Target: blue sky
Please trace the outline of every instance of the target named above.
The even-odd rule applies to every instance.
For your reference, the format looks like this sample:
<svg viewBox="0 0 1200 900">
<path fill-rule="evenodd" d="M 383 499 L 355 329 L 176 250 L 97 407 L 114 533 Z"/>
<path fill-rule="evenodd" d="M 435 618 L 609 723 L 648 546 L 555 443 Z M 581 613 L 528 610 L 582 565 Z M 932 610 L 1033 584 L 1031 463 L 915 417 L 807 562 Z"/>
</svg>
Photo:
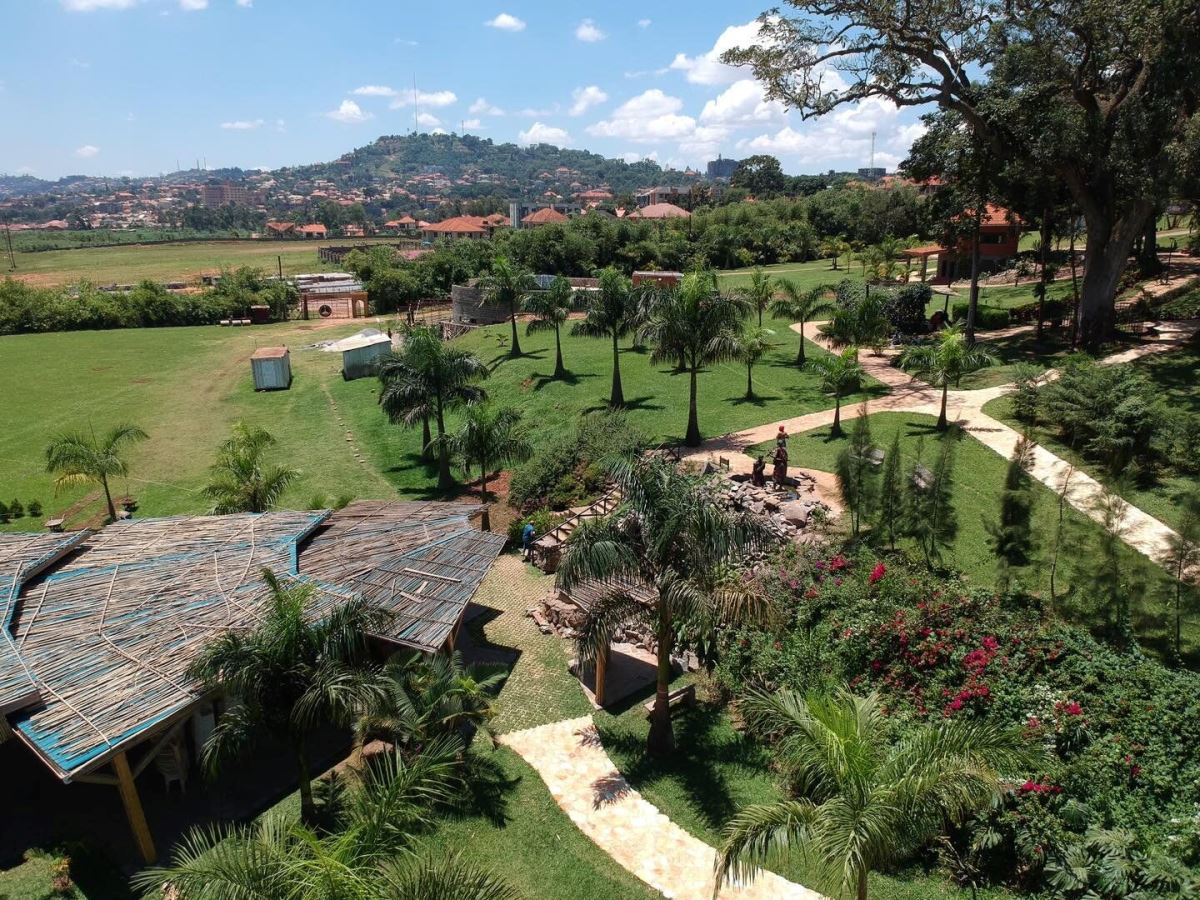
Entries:
<svg viewBox="0 0 1200 900">
<path fill-rule="evenodd" d="M 915 112 L 872 101 L 807 123 L 764 98 L 748 72 L 719 64 L 720 51 L 755 39 L 754 19 L 769 0 L 572 3 L 525 0 L 518 2 L 401 3 L 364 0 L 24 0 L 5 3 L 5 52 L 0 59 L 0 172 L 55 178 L 65 174 L 156 174 L 205 159 L 208 166 L 268 167 L 328 160 L 385 134 L 419 130 L 466 131 L 500 141 L 555 143 L 628 159 L 651 157 L 663 164 L 699 166 L 719 153 L 737 158 L 757 152 L 774 153 L 791 174 L 866 166 L 872 129 L 877 132 L 876 164 L 895 166 L 921 129 Z"/>
</svg>

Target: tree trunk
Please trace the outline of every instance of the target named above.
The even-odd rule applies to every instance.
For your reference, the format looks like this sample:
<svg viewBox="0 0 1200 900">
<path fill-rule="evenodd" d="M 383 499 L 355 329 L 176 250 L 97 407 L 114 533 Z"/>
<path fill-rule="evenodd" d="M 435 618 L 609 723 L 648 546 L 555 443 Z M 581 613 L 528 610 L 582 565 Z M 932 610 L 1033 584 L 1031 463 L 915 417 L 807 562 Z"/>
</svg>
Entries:
<svg viewBox="0 0 1200 900">
<path fill-rule="evenodd" d="M 613 371 L 612 384 L 610 398 L 610 407 L 615 408 L 622 408 L 625 404 L 621 379 L 618 341 L 618 337 L 615 329 L 612 336 L 613 352 Z"/>
<path fill-rule="evenodd" d="M 487 465 L 486 461 L 481 461 L 481 475 L 480 479 L 481 487 L 481 501 L 482 507 L 481 530 L 485 532 L 491 532 L 487 485 L 488 484 Z"/>
<path fill-rule="evenodd" d="M 102 475 L 100 479 L 105 496 L 110 521 L 115 522 L 117 518 L 114 503 L 112 499 L 108 482 L 106 476 Z"/>
<path fill-rule="evenodd" d="M 746 400 L 752 400 L 754 396 L 752 377 L 752 364 L 748 363 L 747 366 L 747 387 Z"/>
<path fill-rule="evenodd" d="M 316 822 L 316 810 L 313 798 L 309 764 L 302 738 L 295 738 L 294 747 L 299 778 L 299 789 L 301 804 L 301 823 L 310 826 Z"/>
<path fill-rule="evenodd" d="M 1083 207 L 1087 233 L 1082 287 L 1079 309 L 1079 337 L 1084 349 L 1094 352 L 1105 342 L 1111 338 L 1115 321 L 1115 303 L 1117 287 L 1128 259 L 1133 242 L 1143 229 L 1145 217 L 1153 214 L 1153 206 L 1148 200 L 1137 200 L 1128 204 L 1120 216 L 1110 213 L 1098 203 L 1088 203 Z"/>
<path fill-rule="evenodd" d="M 685 442 L 688 447 L 698 447 L 701 443 L 701 435 L 698 425 L 697 394 L 697 366 L 690 367 L 689 378 L 690 382 L 689 389 L 689 413 L 687 430 Z"/>
<path fill-rule="evenodd" d="M 675 745 L 670 714 L 669 697 L 671 673 L 671 634 L 670 623 L 662 615 L 658 631 L 656 695 L 651 717 L 651 724 L 647 742 L 647 753 L 653 756 L 663 756 L 672 753 Z"/>
<path fill-rule="evenodd" d="M 947 410 L 948 390 L 948 382 L 944 382 L 942 390 L 941 404 L 939 417 L 937 423 L 937 428 L 942 431 L 946 430 L 948 426 Z"/>
<path fill-rule="evenodd" d="M 562 379 L 565 375 L 565 370 L 562 356 L 560 332 L 560 328 L 556 323 L 555 328 L 556 354 L 556 361 L 554 375 L 554 379 Z"/>
<path fill-rule="evenodd" d="M 867 900 L 868 896 L 868 874 L 865 869 L 859 873 L 856 886 L 856 900 Z"/>
<path fill-rule="evenodd" d="M 1145 277 L 1151 277 L 1160 273 L 1163 268 L 1157 254 L 1157 216 L 1154 209 L 1147 215 L 1141 238 L 1141 245 L 1138 257 L 1139 273 Z"/>
<path fill-rule="evenodd" d="M 800 338 L 797 359 L 797 366 L 802 367 L 805 365 L 806 361 L 804 341 L 804 330 L 805 322 L 803 318 L 799 321 L 801 326 L 800 333 Z"/>
<path fill-rule="evenodd" d="M 1050 245 L 1052 238 L 1052 207 L 1046 206 L 1043 211 L 1040 233 L 1041 248 L 1040 252 L 1041 272 L 1041 283 L 1038 298 L 1035 338 L 1040 341 L 1043 335 L 1043 324 L 1045 317 L 1045 304 L 1049 283 L 1048 272 Z"/>
<path fill-rule="evenodd" d="M 968 345 L 974 345 L 978 313 L 979 289 L 980 241 L 981 212 L 977 210 L 975 220 L 975 228 L 972 236 L 971 253 L 971 269 L 968 311 L 965 332 L 966 341 Z"/>
<path fill-rule="evenodd" d="M 432 439 L 430 427 L 430 418 L 427 414 L 422 417 L 422 440 L 421 459 L 425 462 L 429 462 L 433 460 L 433 455 L 430 446 Z"/>
<path fill-rule="evenodd" d="M 446 447 L 444 437 L 445 431 L 444 416 L 441 398 L 438 396 L 436 406 L 436 423 L 438 435 L 438 487 L 441 492 L 450 492 L 454 486 L 454 482 L 450 467 L 449 449 Z"/>
<path fill-rule="evenodd" d="M 835 393 L 835 415 L 831 430 L 831 437 L 840 437 L 842 433 L 840 422 L 840 403 L 841 397 L 840 393 Z"/>
<path fill-rule="evenodd" d="M 516 319 L 516 309 L 515 304 L 510 304 L 510 318 L 512 337 L 511 347 L 509 357 L 518 357 L 522 355 L 519 343 Z"/>
</svg>

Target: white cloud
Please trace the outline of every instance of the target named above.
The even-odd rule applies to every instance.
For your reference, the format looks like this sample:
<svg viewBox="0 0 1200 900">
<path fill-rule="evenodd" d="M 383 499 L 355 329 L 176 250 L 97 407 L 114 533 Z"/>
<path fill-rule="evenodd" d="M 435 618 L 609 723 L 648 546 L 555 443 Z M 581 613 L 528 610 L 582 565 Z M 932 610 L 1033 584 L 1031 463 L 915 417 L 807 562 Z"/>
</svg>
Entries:
<svg viewBox="0 0 1200 900">
<path fill-rule="evenodd" d="M 85 69 L 90 68 L 91 62 L 77 58 L 72 58 L 69 63 L 76 68 Z"/>
<path fill-rule="evenodd" d="M 482 97 L 479 97 L 472 103 L 468 109 L 469 114 L 478 115 L 500 116 L 504 115 L 504 110 L 492 104 Z"/>
<path fill-rule="evenodd" d="M 559 112 L 559 104 L 556 103 L 550 106 L 541 108 L 533 107 L 527 107 L 522 109 L 517 112 L 517 116 L 532 118 L 542 118 L 555 115 Z"/>
<path fill-rule="evenodd" d="M 100 148 L 94 145 L 89 144 L 85 144 L 76 149 L 74 152 L 77 157 L 84 158 L 90 158 L 94 157 L 100 152 Z"/>
<path fill-rule="evenodd" d="M 794 127 L 789 124 L 773 132 L 768 132 L 738 141 L 738 148 L 745 151 L 771 153 L 799 164 L 810 171 L 831 166 L 849 168 L 865 166 L 869 163 L 872 131 L 876 133 L 876 165 L 894 167 L 907 153 L 912 143 L 925 129 L 920 122 L 901 122 L 898 109 L 888 101 L 878 98 L 870 98 L 852 106 L 843 108 L 823 119 L 804 123 Z"/>
<path fill-rule="evenodd" d="M 573 116 L 578 116 L 595 106 L 607 102 L 609 95 L 596 85 L 589 86 L 575 89 L 572 94 L 573 102 L 568 113 Z"/>
<path fill-rule="evenodd" d="M 736 127 L 784 120 L 786 110 L 782 103 L 765 100 L 763 86 L 753 79 L 742 79 L 734 83 L 715 98 L 706 103 L 699 117 L 700 122 L 707 125 Z"/>
<path fill-rule="evenodd" d="M 36 171 L 32 166 L 24 165 L 26 166 L 21 166 L 16 169 L 16 174 L 21 175 L 33 175 Z"/>
<path fill-rule="evenodd" d="M 202 11 L 208 7 L 208 0 L 179 0 L 179 6 L 182 11 Z"/>
<path fill-rule="evenodd" d="M 759 33 L 760 25 L 756 20 L 745 24 L 727 27 L 717 39 L 712 48 L 704 53 L 694 57 L 690 57 L 684 53 L 678 53 L 670 65 L 671 69 L 682 71 L 689 82 L 707 85 L 729 84 L 744 77 L 744 73 L 737 68 L 725 65 L 720 60 L 723 53 L 736 47 L 757 45 L 762 43 Z"/>
<path fill-rule="evenodd" d="M 592 43 L 601 41 L 605 39 L 606 35 L 602 30 L 597 27 L 593 19 L 589 18 L 585 18 L 580 22 L 575 31 L 575 37 L 582 42 Z"/>
<path fill-rule="evenodd" d="M 275 130 L 281 133 L 286 132 L 286 123 L 284 119 L 280 118 L 280 119 L 275 120 Z"/>
<path fill-rule="evenodd" d="M 441 120 L 435 116 L 427 112 L 420 112 L 416 118 L 417 126 L 429 130 L 440 128 L 443 124 Z"/>
<path fill-rule="evenodd" d="M 398 37 L 394 39 L 394 43 L 407 46 L 418 46 L 419 42 L 415 40 Z"/>
<path fill-rule="evenodd" d="M 505 31 L 514 32 L 518 32 L 523 31 L 526 27 L 526 23 L 522 20 L 508 13 L 501 13 L 484 23 L 486 26 Z"/>
<path fill-rule="evenodd" d="M 236 0 L 236 5 L 243 8 L 250 8 L 253 4 L 253 0 Z"/>
<path fill-rule="evenodd" d="M 415 91 L 400 91 L 395 94 L 395 98 L 389 106 L 394 109 L 414 105 L 426 107 L 440 108 L 455 104 L 458 99 L 454 92 L 447 90 L 429 92 L 419 90 Z"/>
<path fill-rule="evenodd" d="M 648 154 L 644 154 L 636 151 L 629 151 L 624 153 L 620 154 L 620 158 L 628 164 L 632 164 L 644 160 L 657 161 L 659 156 L 658 152 L 654 151 Z"/>
<path fill-rule="evenodd" d="M 517 143 L 524 146 L 542 143 L 551 144 L 561 147 L 571 146 L 571 138 L 568 132 L 563 129 L 545 124 L 537 120 L 526 130 L 519 132 Z"/>
<path fill-rule="evenodd" d="M 639 28 L 646 29 L 652 24 L 652 20 L 648 18 L 643 18 L 638 20 L 637 24 Z"/>
<path fill-rule="evenodd" d="M 138 0 L 62 0 L 62 4 L 67 11 L 82 12 L 88 12 L 101 9 L 114 10 L 121 10 L 131 8 Z"/>
<path fill-rule="evenodd" d="M 653 142 L 663 140 L 682 139 L 692 134 L 696 127 L 695 118 L 679 114 L 683 104 L 681 99 L 664 94 L 660 89 L 650 89 L 626 102 L 616 109 L 611 118 L 597 122 L 587 128 L 588 133 L 596 137 L 619 138 L 641 142 Z"/>
<path fill-rule="evenodd" d="M 256 130 L 264 124 L 264 120 L 262 118 L 253 120 L 237 120 L 222 122 L 220 128 L 226 130 L 241 131 Z"/>
<path fill-rule="evenodd" d="M 653 70 L 643 70 L 625 71 L 623 76 L 627 79 L 639 79 L 644 77 L 653 76 L 657 77 L 665 74 L 670 71 L 670 67 L 663 67 Z"/>
<path fill-rule="evenodd" d="M 486 127 L 480 118 L 472 118 L 471 119 L 467 119 L 462 122 L 462 128 L 466 131 L 473 131 L 484 130 Z"/>
<path fill-rule="evenodd" d="M 393 97 L 397 95 L 397 91 L 392 87 L 380 85 L 364 85 L 354 89 L 351 93 L 358 96 L 389 97 Z"/>
<path fill-rule="evenodd" d="M 337 109 L 325 113 L 326 117 L 344 124 L 358 124 L 366 121 L 373 117 L 371 113 L 363 111 L 353 100 L 345 99 Z"/>
</svg>

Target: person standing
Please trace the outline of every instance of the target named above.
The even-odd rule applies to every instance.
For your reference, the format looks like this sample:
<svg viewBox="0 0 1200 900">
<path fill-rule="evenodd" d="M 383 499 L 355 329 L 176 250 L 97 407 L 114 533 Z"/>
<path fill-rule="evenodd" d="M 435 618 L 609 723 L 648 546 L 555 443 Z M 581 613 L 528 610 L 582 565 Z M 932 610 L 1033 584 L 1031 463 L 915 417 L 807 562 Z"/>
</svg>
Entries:
<svg viewBox="0 0 1200 900">
<path fill-rule="evenodd" d="M 523 558 L 527 561 L 532 561 L 532 544 L 535 533 L 535 529 L 531 522 L 527 522 L 522 530 L 522 552 Z"/>
</svg>

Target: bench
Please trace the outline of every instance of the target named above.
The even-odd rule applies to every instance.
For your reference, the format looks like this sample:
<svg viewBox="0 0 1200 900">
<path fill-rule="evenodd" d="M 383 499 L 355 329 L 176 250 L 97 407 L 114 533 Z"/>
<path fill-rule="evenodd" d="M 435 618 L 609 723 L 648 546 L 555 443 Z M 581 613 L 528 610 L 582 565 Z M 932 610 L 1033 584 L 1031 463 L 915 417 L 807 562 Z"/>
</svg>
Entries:
<svg viewBox="0 0 1200 900">
<path fill-rule="evenodd" d="M 668 693 L 668 701 L 669 709 L 672 714 L 680 708 L 694 706 L 696 702 L 696 691 L 695 684 L 689 684 Z M 652 715 L 656 697 L 652 697 L 643 705 L 647 712 L 647 719 Z"/>
</svg>

